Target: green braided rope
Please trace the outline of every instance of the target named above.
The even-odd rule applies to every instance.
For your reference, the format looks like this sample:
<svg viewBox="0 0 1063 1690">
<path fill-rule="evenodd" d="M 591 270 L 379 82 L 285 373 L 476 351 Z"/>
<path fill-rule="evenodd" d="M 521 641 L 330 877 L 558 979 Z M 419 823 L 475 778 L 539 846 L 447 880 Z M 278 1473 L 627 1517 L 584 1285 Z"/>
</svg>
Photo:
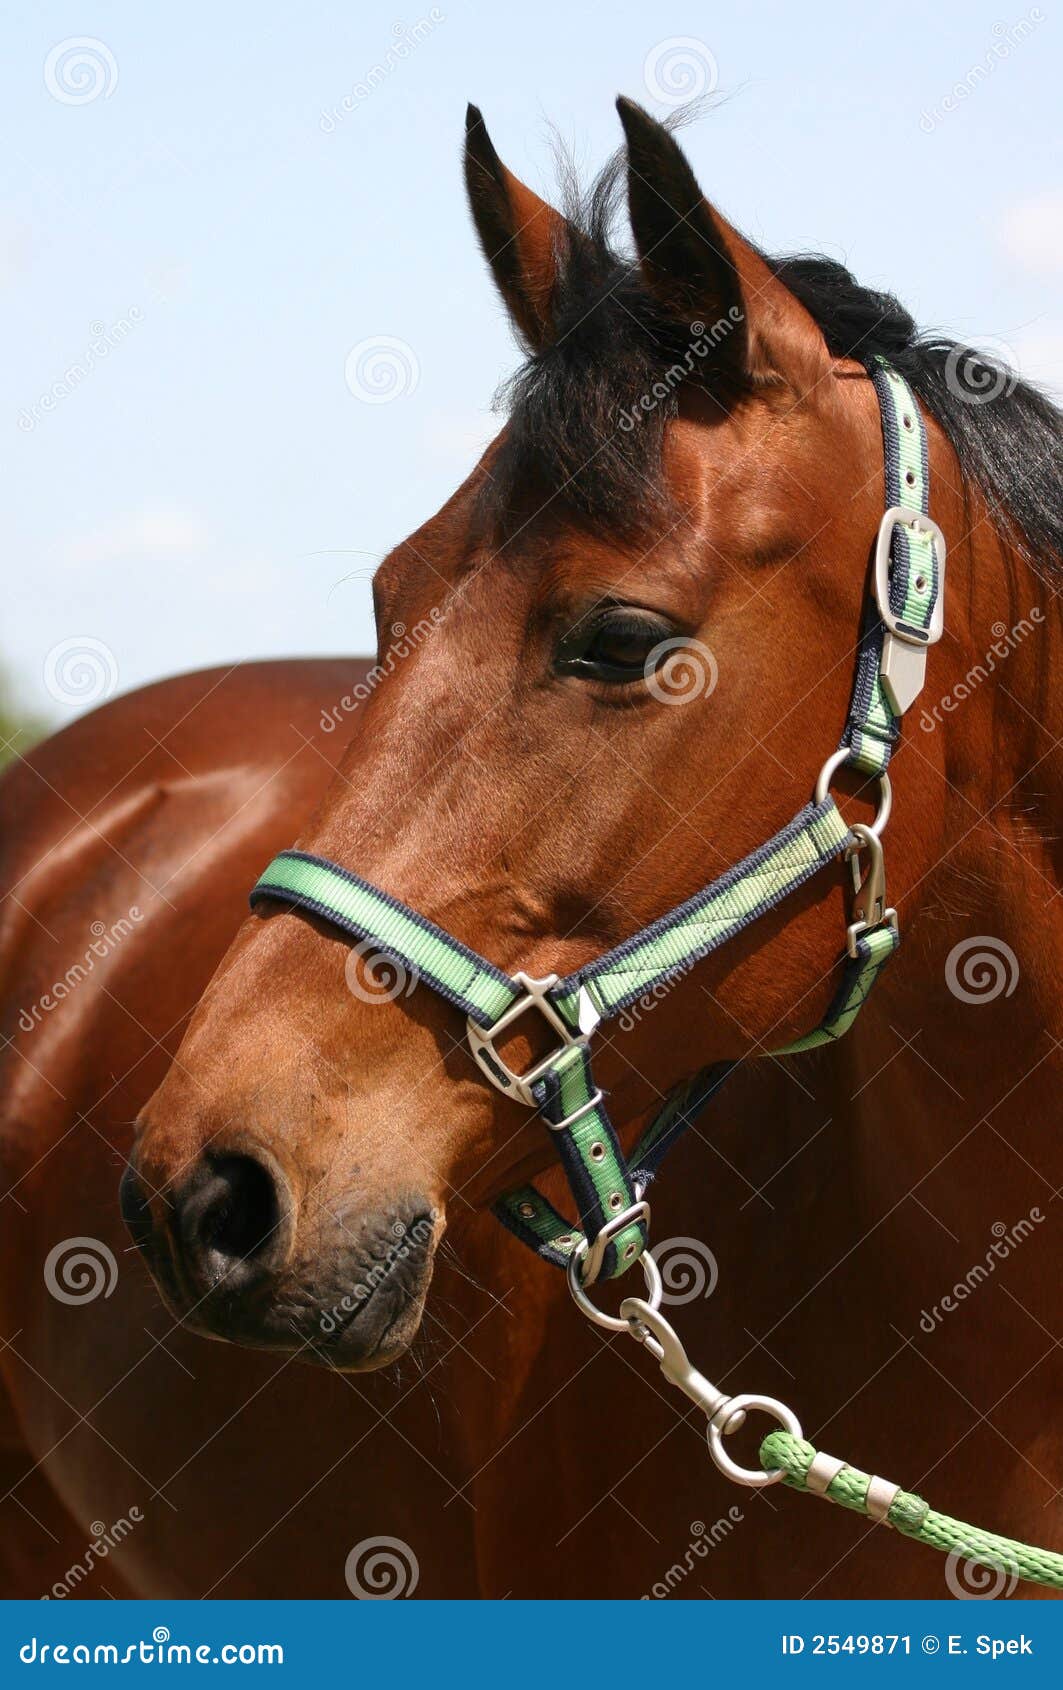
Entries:
<svg viewBox="0 0 1063 1690">
<path fill-rule="evenodd" d="M 889 1508 L 886 1521 L 904 1536 L 1026 1581 L 1063 1590 L 1063 1554 L 1033 1546 L 973 1526 L 933 1510 L 922 1497 L 901 1490 Z M 768 1435 L 760 1446 L 760 1462 L 765 1471 L 783 1469 L 783 1483 L 797 1490 L 806 1491 L 806 1476 L 817 1452 L 812 1444 L 779 1428 Z M 867 1515 L 866 1499 L 871 1476 L 847 1465 L 841 1469 L 824 1493 L 828 1500 L 856 1512 Z"/>
</svg>

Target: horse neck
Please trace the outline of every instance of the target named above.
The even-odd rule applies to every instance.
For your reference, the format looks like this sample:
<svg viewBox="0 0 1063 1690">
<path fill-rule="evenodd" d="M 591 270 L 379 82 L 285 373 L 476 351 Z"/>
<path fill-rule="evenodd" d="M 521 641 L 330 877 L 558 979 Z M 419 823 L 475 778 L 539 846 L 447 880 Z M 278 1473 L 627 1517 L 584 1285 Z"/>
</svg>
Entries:
<svg viewBox="0 0 1063 1690">
<path fill-rule="evenodd" d="M 893 1169 L 900 1192 L 940 1156 L 954 1174 L 978 1169 L 1024 1212 L 1036 1195 L 1051 1196 L 1028 1171 L 1039 1164 L 1050 1100 L 1059 1084 L 1055 1045 L 1063 1033 L 1057 981 L 1063 926 L 1057 838 L 1063 705 L 1051 679 L 1059 672 L 1061 633 L 1058 600 L 1048 573 L 1039 573 L 967 499 L 950 518 L 951 535 L 965 516 L 963 541 L 952 546 L 946 592 L 946 636 L 929 654 L 927 688 L 907 721 L 892 771 L 897 802 L 885 839 L 891 898 L 899 907 L 902 947 L 874 990 L 854 1035 L 838 1049 L 832 1075 L 837 1106 L 865 1131 L 858 1155 L 872 1184 Z M 1007 1137 L 1010 1147 L 1002 1159 L 986 1153 L 985 1133 Z"/>
</svg>

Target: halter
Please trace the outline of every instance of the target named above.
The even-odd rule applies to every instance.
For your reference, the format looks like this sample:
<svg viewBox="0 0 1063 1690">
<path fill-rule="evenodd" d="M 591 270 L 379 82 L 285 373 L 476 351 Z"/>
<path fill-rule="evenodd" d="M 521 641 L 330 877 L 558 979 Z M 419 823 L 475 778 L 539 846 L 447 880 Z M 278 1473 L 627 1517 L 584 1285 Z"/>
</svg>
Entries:
<svg viewBox="0 0 1063 1690">
<path fill-rule="evenodd" d="M 704 1068 L 670 1092 L 627 1159 L 592 1074 L 590 1041 L 595 1029 L 651 992 L 658 993 L 841 856 L 852 863 L 856 902 L 836 994 L 821 1025 L 773 1054 L 790 1054 L 835 1040 L 848 1030 L 899 939 L 896 913 L 887 907 L 881 835 L 891 808 L 887 768 L 902 716 L 922 687 L 927 648 L 942 636 L 945 541 L 928 515 L 927 435 L 914 394 L 896 371 L 879 361 L 871 372 L 880 407 L 884 441 L 887 509 L 881 521 L 850 706 L 840 747 L 821 770 L 814 798 L 772 838 L 700 892 L 597 960 L 565 977 L 506 973 L 388 893 L 335 862 L 292 849 L 276 856 L 251 892 L 252 909 L 271 899 L 314 914 L 355 940 L 367 940 L 465 1014 L 469 1049 L 485 1078 L 505 1095 L 536 1110 L 549 1131 L 580 1218 L 574 1226 L 531 1184 L 509 1192 L 494 1205 L 495 1215 L 544 1259 L 568 1269 L 573 1292 L 633 1266 L 647 1248 L 650 1212 L 645 1193 L 664 1156 L 719 1089 L 734 1063 Z M 879 811 L 872 825 L 845 823 L 828 787 L 843 764 L 879 780 Z M 554 1048 L 522 1073 L 509 1068 L 498 1050 L 503 1036 L 530 1012 L 547 1022 Z"/>
<path fill-rule="evenodd" d="M 854 903 L 837 990 L 822 1023 L 772 1055 L 802 1052 L 838 1039 L 849 1029 L 900 938 L 896 912 L 887 906 L 882 836 L 892 804 L 887 769 L 903 716 L 923 687 L 927 651 L 942 635 L 945 537 L 930 516 L 926 426 L 909 385 L 881 358 L 869 371 L 878 398 L 883 432 L 887 508 L 879 525 L 849 708 L 839 747 L 822 766 L 812 801 L 767 842 L 691 898 L 606 954 L 566 977 L 506 973 L 397 899 L 339 864 L 297 850 L 284 851 L 273 860 L 251 892 L 252 909 L 269 899 L 315 914 L 355 940 L 368 940 L 465 1014 L 468 1047 L 485 1078 L 503 1094 L 536 1110 L 550 1133 L 581 1220 L 575 1227 L 531 1184 L 510 1192 L 493 1206 L 498 1219 L 543 1258 L 567 1269 L 570 1290 L 580 1310 L 600 1327 L 632 1334 L 659 1364 L 664 1377 L 706 1413 L 709 1454 L 726 1477 L 755 1488 L 778 1482 L 837 1503 L 970 1563 L 989 1566 L 1002 1576 L 1063 1588 L 1063 1555 L 1010 1540 L 935 1512 L 924 1499 L 813 1448 L 791 1409 L 771 1396 L 729 1395 L 696 1371 L 661 1309 L 663 1286 L 648 1243 L 650 1211 L 644 1195 L 666 1152 L 694 1121 L 736 1064 L 728 1061 L 704 1068 L 672 1091 L 626 1159 L 592 1074 L 590 1040 L 596 1028 L 650 992 L 668 988 L 704 958 L 840 857 L 853 867 Z M 873 823 L 847 825 L 830 793 L 831 778 L 844 766 L 877 779 L 881 797 Z M 545 1020 L 555 1044 L 548 1054 L 520 1073 L 508 1066 L 497 1047 L 502 1036 L 530 1011 Z M 624 1299 L 617 1318 L 598 1309 L 587 1294 L 594 1281 L 619 1274 L 639 1260 L 648 1295 Z M 745 1469 L 732 1460 L 723 1443 L 755 1409 L 778 1423 L 760 1444 L 760 1469 Z"/>
</svg>

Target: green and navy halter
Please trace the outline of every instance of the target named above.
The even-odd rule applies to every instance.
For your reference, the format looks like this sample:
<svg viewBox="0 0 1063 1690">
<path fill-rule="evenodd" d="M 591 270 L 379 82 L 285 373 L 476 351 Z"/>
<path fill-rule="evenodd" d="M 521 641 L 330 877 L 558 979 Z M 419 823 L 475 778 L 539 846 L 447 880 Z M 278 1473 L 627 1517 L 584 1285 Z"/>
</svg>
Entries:
<svg viewBox="0 0 1063 1690">
<path fill-rule="evenodd" d="M 644 1194 L 664 1155 L 699 1114 L 734 1065 L 724 1062 L 701 1070 L 670 1093 L 627 1159 L 592 1075 L 590 1037 L 599 1022 L 615 1017 L 649 991 L 668 985 L 839 857 L 869 858 L 837 991 L 823 1023 L 776 1055 L 809 1049 L 840 1037 L 850 1027 L 880 970 L 899 944 L 895 912 L 886 908 L 880 832 L 890 809 L 887 768 L 902 716 L 922 686 L 926 648 L 941 636 L 945 545 L 940 529 L 928 518 L 927 434 L 915 399 L 904 379 L 881 361 L 871 371 L 882 414 L 887 508 L 880 526 L 851 702 L 840 749 L 825 763 L 814 799 L 768 841 L 689 900 L 602 957 L 564 978 L 509 975 L 395 898 L 341 865 L 295 850 L 280 853 L 251 891 L 252 909 L 272 899 L 317 915 L 354 940 L 368 940 L 465 1014 L 470 1051 L 487 1079 L 506 1095 L 535 1108 L 550 1132 L 578 1211 L 579 1227 L 564 1218 L 532 1184 L 510 1191 L 494 1211 L 512 1232 L 550 1262 L 570 1268 L 584 1285 L 619 1274 L 639 1259 L 647 1245 L 649 1212 Z M 830 778 L 843 764 L 879 779 L 883 799 L 874 826 L 848 826 L 829 792 Z M 520 1075 L 507 1068 L 496 1046 L 503 1033 L 531 1009 L 547 1020 L 557 1043 L 550 1054 Z"/>
</svg>

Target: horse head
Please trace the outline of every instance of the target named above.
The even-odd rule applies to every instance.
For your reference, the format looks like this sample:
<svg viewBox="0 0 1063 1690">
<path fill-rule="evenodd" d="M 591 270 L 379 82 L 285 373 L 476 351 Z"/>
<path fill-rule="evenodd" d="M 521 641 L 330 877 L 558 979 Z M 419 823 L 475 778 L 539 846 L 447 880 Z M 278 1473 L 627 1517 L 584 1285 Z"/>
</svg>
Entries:
<svg viewBox="0 0 1063 1690">
<path fill-rule="evenodd" d="M 769 261 L 704 198 L 674 137 L 635 105 L 620 101 L 633 255 L 614 250 L 606 216 L 619 165 L 578 209 L 556 210 L 505 169 L 476 111 L 470 111 L 465 168 L 473 220 L 496 283 L 526 353 L 503 429 L 444 507 L 386 558 L 373 581 L 379 649 L 348 756 L 296 844 L 302 852 L 342 864 L 510 975 L 567 976 L 645 927 L 758 846 L 806 801 L 846 715 L 873 543 L 885 505 L 881 415 L 869 369 L 877 355 L 905 358 L 915 327 L 893 300 L 867 292 L 826 260 Z M 527 1106 L 487 1084 L 469 1054 L 462 1011 L 369 941 L 352 946 L 325 917 L 267 900 L 244 923 L 195 1012 L 168 1076 L 144 1109 L 123 1200 L 129 1222 L 173 1308 L 204 1332 L 350 1368 L 378 1366 L 400 1354 L 416 1332 L 444 1225 L 483 1209 L 551 1164 L 551 1138 Z M 840 863 L 623 1019 L 600 1049 L 599 1076 L 625 1140 L 660 1098 L 704 1066 L 787 1044 L 822 1017 L 850 912 Z M 935 519 L 949 532 L 962 585 L 940 653 L 940 689 L 963 670 L 971 625 L 991 621 L 1004 558 L 990 527 L 974 538 L 958 455 L 932 409 L 927 421 Z M 903 795 L 891 872 L 913 911 L 928 897 L 945 830 L 944 736 L 927 739 Z M 506 1052 L 518 1067 L 540 1055 L 548 1027 L 517 1022 Z M 838 783 L 848 818 L 872 814 L 852 776 Z"/>
</svg>

